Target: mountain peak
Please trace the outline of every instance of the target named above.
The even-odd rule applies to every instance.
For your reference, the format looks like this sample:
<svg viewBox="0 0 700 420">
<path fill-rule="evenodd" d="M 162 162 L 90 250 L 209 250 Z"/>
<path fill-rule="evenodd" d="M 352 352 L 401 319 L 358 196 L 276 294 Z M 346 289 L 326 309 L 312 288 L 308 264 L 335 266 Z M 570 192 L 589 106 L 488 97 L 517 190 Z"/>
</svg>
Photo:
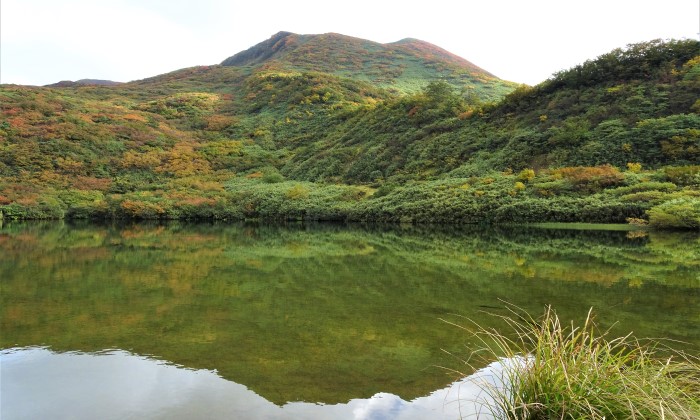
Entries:
<svg viewBox="0 0 700 420">
<path fill-rule="evenodd" d="M 113 86 L 118 85 L 123 83 L 109 80 L 93 79 L 81 79 L 76 81 L 65 80 L 57 82 L 52 84 L 46 85 L 46 87 L 67 87 L 90 86 Z"/>
<path fill-rule="evenodd" d="M 268 39 L 246 50 L 240 52 L 224 60 L 221 64 L 225 66 L 240 66 L 260 64 L 268 60 L 281 50 L 286 46 L 286 40 L 297 35 L 291 32 L 281 31 L 272 36 Z"/>
<path fill-rule="evenodd" d="M 415 38 L 407 37 L 389 44 L 390 45 L 397 45 L 410 43 L 421 42 L 425 42 Z"/>
<path fill-rule="evenodd" d="M 273 35 L 272 35 L 270 39 L 280 39 L 286 37 L 290 35 L 295 35 L 294 33 L 286 31 L 280 31 Z"/>
<path fill-rule="evenodd" d="M 224 60 L 221 64 L 225 66 L 248 66 L 259 67 L 264 65 L 267 69 L 287 69 L 299 71 L 310 71 L 326 73 L 373 83 L 381 87 L 403 92 L 413 92 L 419 90 L 431 81 L 444 80 L 459 89 L 492 85 L 494 92 L 483 99 L 493 99 L 512 89 L 514 85 L 501 80 L 467 60 L 428 42 L 413 38 L 405 38 L 399 41 L 385 44 L 336 33 L 304 35 L 281 31 L 275 34 L 270 38 Z"/>
</svg>

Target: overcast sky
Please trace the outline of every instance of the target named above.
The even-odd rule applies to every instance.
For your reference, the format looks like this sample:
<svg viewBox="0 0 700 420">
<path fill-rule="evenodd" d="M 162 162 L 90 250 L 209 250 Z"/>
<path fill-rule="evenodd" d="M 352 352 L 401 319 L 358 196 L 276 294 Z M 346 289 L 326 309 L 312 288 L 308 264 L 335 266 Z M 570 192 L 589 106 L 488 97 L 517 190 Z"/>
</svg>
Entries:
<svg viewBox="0 0 700 420">
<path fill-rule="evenodd" d="M 539 83 L 554 73 L 628 44 L 660 38 L 697 38 L 700 31 L 700 0 L 529 0 L 437 0 L 423 1 L 401 0 L 354 0 L 350 1 L 272 0 L 245 1 L 225 0 L 0 0 L 0 83 L 43 85 L 59 81 L 87 78 L 126 81 L 140 79 L 190 66 L 214 64 L 269 37 L 280 30 L 306 34 L 335 32 L 385 43 L 408 37 L 426 40 L 462 57 L 504 79 L 529 84 Z"/>
</svg>

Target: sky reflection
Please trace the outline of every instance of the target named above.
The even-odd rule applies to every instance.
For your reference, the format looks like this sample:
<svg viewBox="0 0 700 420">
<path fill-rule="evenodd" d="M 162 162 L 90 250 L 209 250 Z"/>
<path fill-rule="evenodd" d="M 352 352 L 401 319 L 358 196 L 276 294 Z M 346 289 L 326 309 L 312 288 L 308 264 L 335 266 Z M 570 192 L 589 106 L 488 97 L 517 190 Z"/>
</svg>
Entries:
<svg viewBox="0 0 700 420">
<path fill-rule="evenodd" d="M 215 371 L 188 369 L 120 350 L 110 350 L 97 353 L 56 353 L 42 347 L 6 349 L 0 352 L 0 417 L 5 420 L 35 418 L 72 419 L 122 419 L 126 418 L 175 419 L 208 418 L 305 419 L 364 419 L 369 420 L 392 419 L 421 419 L 492 418 L 487 412 L 482 388 L 486 381 L 492 385 L 499 383 L 501 364 L 495 363 L 469 377 L 423 397 L 408 401 L 389 393 L 379 393 L 367 399 L 353 399 L 343 404 L 328 405 L 305 402 L 291 402 L 281 406 L 275 405 L 244 386 L 221 378 Z"/>
</svg>

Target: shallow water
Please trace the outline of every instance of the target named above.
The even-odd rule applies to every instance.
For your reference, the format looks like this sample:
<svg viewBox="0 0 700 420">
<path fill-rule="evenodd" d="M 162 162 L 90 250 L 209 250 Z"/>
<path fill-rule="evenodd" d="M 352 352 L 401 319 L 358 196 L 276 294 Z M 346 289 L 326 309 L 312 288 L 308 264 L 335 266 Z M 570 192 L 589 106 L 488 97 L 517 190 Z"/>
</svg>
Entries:
<svg viewBox="0 0 700 420">
<path fill-rule="evenodd" d="M 446 320 L 469 326 L 468 318 L 486 326 L 501 326 L 490 313 L 506 314 L 504 300 L 538 315 L 550 303 L 564 320 L 583 319 L 592 306 L 601 327 L 642 337 L 663 337 L 679 341 L 672 346 L 695 352 L 700 348 L 700 236 L 692 234 L 615 231 L 527 228 L 417 228 L 322 225 L 266 226 L 214 224 L 76 224 L 54 222 L 5 224 L 0 230 L 0 343 L 1 349 L 0 416 L 6 418 L 80 417 L 81 409 L 101 413 L 100 417 L 172 418 L 176 412 L 192 418 L 210 413 L 214 417 L 297 418 L 347 417 L 377 407 L 362 418 L 412 418 L 429 409 L 453 417 L 455 404 L 415 404 L 423 399 L 448 401 L 458 376 L 436 366 L 459 370 L 465 376 L 491 361 L 472 359 L 473 368 L 460 363 L 477 347 L 468 333 L 442 321 Z M 29 406 L 46 411 L 24 415 Z"/>
</svg>

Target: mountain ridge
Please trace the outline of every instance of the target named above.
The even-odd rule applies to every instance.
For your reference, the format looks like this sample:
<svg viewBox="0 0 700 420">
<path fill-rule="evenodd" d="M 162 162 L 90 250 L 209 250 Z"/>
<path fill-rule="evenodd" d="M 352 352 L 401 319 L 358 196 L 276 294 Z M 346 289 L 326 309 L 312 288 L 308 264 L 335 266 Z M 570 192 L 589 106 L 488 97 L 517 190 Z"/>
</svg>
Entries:
<svg viewBox="0 0 700 420">
<path fill-rule="evenodd" d="M 291 32 L 281 31 L 271 36 L 268 40 L 265 40 L 245 50 L 239 52 L 221 62 L 221 65 L 228 66 L 232 66 L 249 65 L 263 61 L 271 57 L 276 52 L 281 49 L 279 42 L 284 39 L 294 34 Z"/>
<path fill-rule="evenodd" d="M 183 68 L 166 73 L 124 83 L 97 79 L 65 80 L 45 86 L 52 88 L 63 88 L 87 86 L 102 86 L 158 84 L 163 82 L 170 83 L 176 78 L 186 77 L 193 81 L 193 74 L 203 75 L 208 71 L 210 76 L 229 79 L 234 72 L 218 69 L 218 67 L 242 69 L 238 74 L 242 77 L 252 72 L 283 72 L 322 73 L 373 85 L 395 95 L 401 95 L 419 92 L 431 82 L 442 81 L 466 95 L 484 102 L 497 101 L 516 88 L 518 84 L 501 79 L 466 59 L 428 42 L 413 38 L 406 38 L 390 43 L 382 43 L 332 32 L 320 34 L 297 34 L 281 30 L 268 38 L 223 60 L 220 64 Z"/>
<path fill-rule="evenodd" d="M 110 80 L 94 79 L 80 79 L 75 81 L 67 80 L 63 80 L 52 84 L 44 85 L 46 87 L 65 87 L 88 86 L 115 86 L 124 83 Z"/>
<path fill-rule="evenodd" d="M 428 42 L 412 38 L 405 38 L 395 42 L 382 44 L 377 42 L 331 32 L 322 34 L 298 34 L 282 31 L 267 39 L 222 61 L 221 66 L 249 67 L 316 71 L 371 82 L 383 87 L 402 93 L 416 92 L 425 86 L 429 80 L 443 80 L 458 89 L 470 89 L 481 93 L 488 100 L 496 99 L 516 87 L 515 83 L 502 80 L 466 59 Z"/>
<path fill-rule="evenodd" d="M 269 38 L 231 56 L 222 61 L 220 65 L 229 66 L 236 66 L 258 64 L 276 53 L 283 51 L 285 47 L 298 47 L 302 43 L 322 39 L 331 39 L 345 40 L 370 44 L 391 50 L 411 47 L 418 51 L 430 49 L 441 55 L 476 71 L 483 72 L 495 77 L 493 74 L 475 65 L 468 60 L 429 42 L 410 37 L 404 38 L 394 42 L 386 43 L 381 43 L 333 32 L 318 34 L 298 34 L 286 31 L 280 31 Z M 265 52 L 271 54 L 266 56 Z M 263 60 L 259 60 L 262 55 Z"/>
</svg>

